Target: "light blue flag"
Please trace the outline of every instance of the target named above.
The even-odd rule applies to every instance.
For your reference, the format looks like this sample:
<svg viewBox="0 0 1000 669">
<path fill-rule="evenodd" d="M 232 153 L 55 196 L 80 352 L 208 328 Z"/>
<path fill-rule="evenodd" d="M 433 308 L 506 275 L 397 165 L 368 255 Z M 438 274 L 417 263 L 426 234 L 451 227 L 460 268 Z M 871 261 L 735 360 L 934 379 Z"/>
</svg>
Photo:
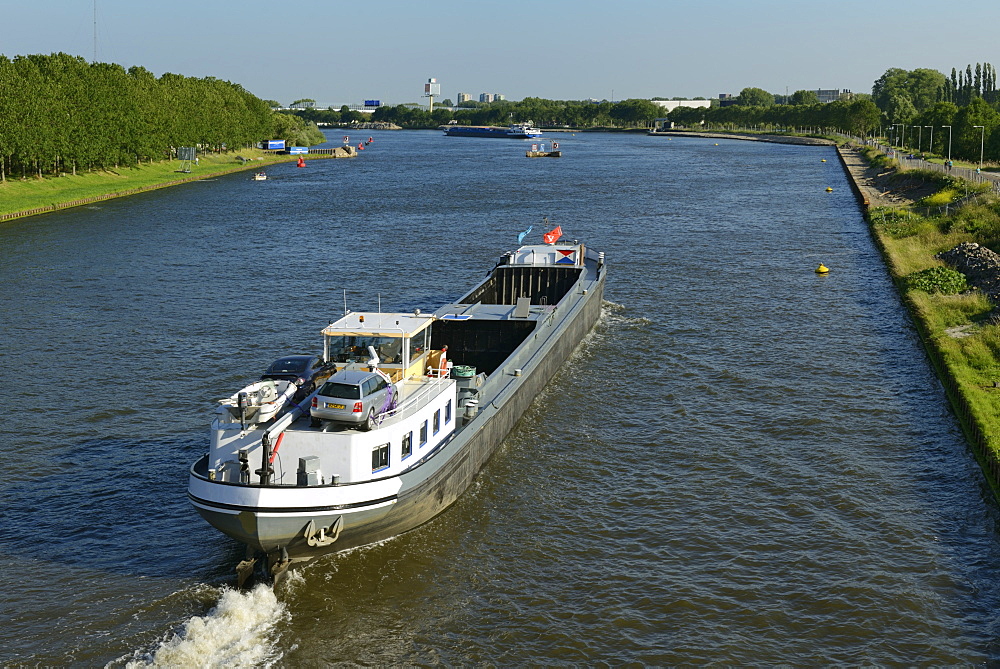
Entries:
<svg viewBox="0 0 1000 669">
<path fill-rule="evenodd" d="M 518 234 L 518 243 L 520 244 L 522 243 L 524 238 L 530 233 L 533 228 L 533 226 L 528 226 L 530 227 L 526 230 Z"/>
</svg>

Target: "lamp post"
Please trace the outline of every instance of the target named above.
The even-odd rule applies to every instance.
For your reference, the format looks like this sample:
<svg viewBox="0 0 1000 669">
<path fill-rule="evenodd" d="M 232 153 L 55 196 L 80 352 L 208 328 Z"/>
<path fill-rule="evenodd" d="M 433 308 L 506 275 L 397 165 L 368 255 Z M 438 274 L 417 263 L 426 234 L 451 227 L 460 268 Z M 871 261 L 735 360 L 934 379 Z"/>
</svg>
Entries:
<svg viewBox="0 0 1000 669">
<path fill-rule="evenodd" d="M 975 125 L 972 127 L 981 129 L 981 154 L 979 164 L 979 171 L 981 171 L 983 162 L 984 137 L 985 130 L 984 125 Z"/>
<path fill-rule="evenodd" d="M 928 152 L 932 154 L 933 152 L 933 126 L 925 126 L 923 127 L 928 127 L 930 130 L 929 143 Z"/>
<path fill-rule="evenodd" d="M 896 142 L 902 150 L 903 147 L 902 140 L 902 130 L 896 130 Z M 901 128 L 906 127 L 902 124 L 893 124 L 893 128 L 897 127 Z"/>
<path fill-rule="evenodd" d="M 951 155 L 952 133 L 952 125 L 943 125 L 942 128 L 948 127 L 949 131 L 948 157 L 949 164 L 951 161 Z"/>
<path fill-rule="evenodd" d="M 922 126 L 911 126 L 917 128 L 918 128 L 918 152 L 919 154 L 921 150 L 922 136 Z"/>
</svg>

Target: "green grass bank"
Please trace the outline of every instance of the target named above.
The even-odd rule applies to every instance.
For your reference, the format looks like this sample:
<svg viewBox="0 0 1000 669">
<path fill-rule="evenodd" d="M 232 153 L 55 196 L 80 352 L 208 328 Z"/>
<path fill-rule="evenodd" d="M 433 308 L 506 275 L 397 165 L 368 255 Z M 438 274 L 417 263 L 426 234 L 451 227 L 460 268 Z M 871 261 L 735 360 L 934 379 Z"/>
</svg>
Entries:
<svg viewBox="0 0 1000 669">
<path fill-rule="evenodd" d="M 863 209 L 871 234 L 916 328 L 930 360 L 943 385 L 951 405 L 996 497 L 1000 501 L 1000 329 L 997 306 L 983 293 L 966 285 L 965 277 L 948 267 L 936 254 L 952 249 L 964 242 L 974 242 L 991 249 L 1000 248 L 1000 198 L 981 184 L 967 184 L 932 173 L 893 173 L 893 165 L 875 150 L 865 146 L 861 150 L 870 164 L 884 171 L 884 186 L 903 179 L 912 184 L 914 178 L 924 182 L 923 196 L 911 203 L 889 206 L 874 206 L 862 188 L 857 169 L 851 169 L 846 155 L 854 149 L 840 149 L 839 154 Z"/>
<path fill-rule="evenodd" d="M 81 172 L 75 175 L 65 174 L 55 177 L 43 177 L 9 178 L 0 184 L 0 223 L 10 220 L 134 194 L 240 171 L 261 170 L 269 165 L 297 160 L 298 156 L 280 155 L 257 149 L 247 149 L 233 152 L 198 154 L 198 165 L 190 164 L 190 173 L 180 172 L 181 162 L 177 160 L 148 163 L 135 167 L 125 167 L 119 170 Z M 309 160 L 335 157 L 331 155 L 308 154 L 304 157 Z"/>
</svg>

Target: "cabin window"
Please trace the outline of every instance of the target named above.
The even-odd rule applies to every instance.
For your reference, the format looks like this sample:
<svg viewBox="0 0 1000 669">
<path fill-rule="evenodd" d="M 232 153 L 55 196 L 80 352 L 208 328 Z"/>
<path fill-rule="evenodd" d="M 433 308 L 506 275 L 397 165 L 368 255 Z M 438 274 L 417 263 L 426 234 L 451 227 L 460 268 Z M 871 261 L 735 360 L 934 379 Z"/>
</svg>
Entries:
<svg viewBox="0 0 1000 669">
<path fill-rule="evenodd" d="M 372 469 L 373 473 L 380 470 L 388 468 L 389 462 L 389 443 L 384 444 L 373 447 L 372 456 Z"/>
<path fill-rule="evenodd" d="M 411 431 L 404 434 L 402 439 L 401 454 L 401 459 L 404 459 L 410 456 L 412 452 L 412 431 Z"/>
<path fill-rule="evenodd" d="M 374 347 L 381 361 L 387 363 L 401 363 L 401 339 L 397 337 L 363 336 L 352 335 L 328 336 L 328 347 L 330 360 L 343 363 L 353 361 L 366 362 L 370 357 L 369 345 Z"/>
<path fill-rule="evenodd" d="M 412 337 L 409 342 L 409 361 L 411 366 L 417 358 L 426 352 L 427 348 L 427 341 L 426 341 L 429 329 L 425 329 Z"/>
<path fill-rule="evenodd" d="M 440 429 L 440 408 L 434 412 L 433 417 L 433 434 L 437 434 Z"/>
<path fill-rule="evenodd" d="M 428 422 L 425 420 L 422 424 L 420 430 L 420 445 L 422 446 L 427 443 L 428 433 Z"/>
<path fill-rule="evenodd" d="M 451 421 L 452 411 L 452 402 L 449 398 L 445 406 L 445 425 Z"/>
</svg>

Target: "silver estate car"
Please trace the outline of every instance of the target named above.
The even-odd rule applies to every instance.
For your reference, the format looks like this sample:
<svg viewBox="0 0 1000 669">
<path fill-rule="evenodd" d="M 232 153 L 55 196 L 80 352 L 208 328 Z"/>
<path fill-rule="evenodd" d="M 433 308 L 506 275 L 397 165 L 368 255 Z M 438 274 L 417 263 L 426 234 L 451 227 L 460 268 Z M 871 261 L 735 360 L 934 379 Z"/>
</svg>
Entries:
<svg viewBox="0 0 1000 669">
<path fill-rule="evenodd" d="M 330 377 L 320 388 L 312 400 L 310 412 L 313 426 L 319 426 L 323 420 L 353 425 L 365 431 L 373 429 L 377 423 L 377 416 L 395 407 L 394 387 L 381 375 L 375 372 L 355 370 L 343 370 Z"/>
</svg>

